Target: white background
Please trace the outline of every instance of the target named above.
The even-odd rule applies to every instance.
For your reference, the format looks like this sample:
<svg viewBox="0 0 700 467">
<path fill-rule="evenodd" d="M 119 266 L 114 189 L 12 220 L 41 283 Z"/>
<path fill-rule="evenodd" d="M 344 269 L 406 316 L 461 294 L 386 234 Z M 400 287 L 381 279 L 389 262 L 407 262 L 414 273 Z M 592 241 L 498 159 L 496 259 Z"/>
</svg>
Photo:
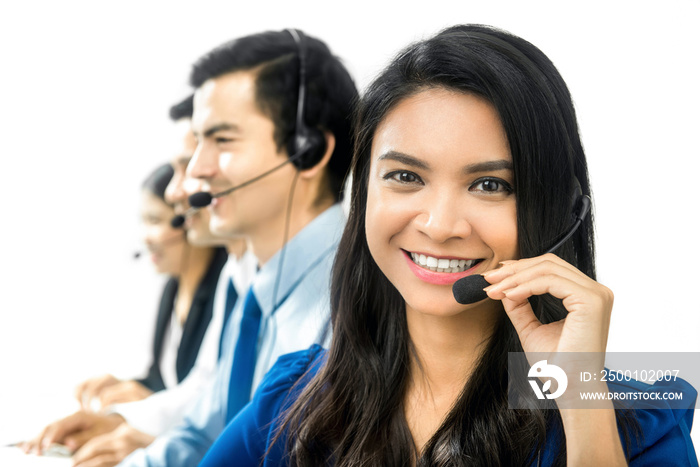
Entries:
<svg viewBox="0 0 700 467">
<path fill-rule="evenodd" d="M 0 410 L 22 412 L 31 395 L 38 402 L 68 395 L 75 381 L 106 370 L 127 377 L 145 369 L 156 306 L 162 280 L 154 275 L 149 264 L 130 260 L 139 238 L 138 215 L 139 186 L 148 171 L 171 156 L 168 107 L 186 95 L 189 66 L 202 53 L 228 39 L 262 30 L 296 27 L 325 40 L 348 66 L 361 89 L 405 45 L 455 23 L 489 23 L 525 37 L 543 50 L 561 71 L 574 97 L 591 173 L 597 229 L 599 279 L 616 293 L 609 343 L 609 351 L 700 352 L 700 253 L 698 235 L 700 101 L 698 64 L 700 6 L 697 1 L 553 2 L 424 1 L 420 2 L 231 1 L 166 2 L 124 1 L 118 3 L 62 1 L 18 2 L 0 7 L 0 121 L 1 149 L 0 194 L 3 204 L 0 231 Z"/>
</svg>

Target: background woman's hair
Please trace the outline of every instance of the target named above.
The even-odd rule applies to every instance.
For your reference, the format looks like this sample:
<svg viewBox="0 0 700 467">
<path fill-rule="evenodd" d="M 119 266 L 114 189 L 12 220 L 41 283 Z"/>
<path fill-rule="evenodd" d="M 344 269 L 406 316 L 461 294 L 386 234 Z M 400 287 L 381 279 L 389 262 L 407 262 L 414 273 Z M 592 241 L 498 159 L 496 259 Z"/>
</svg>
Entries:
<svg viewBox="0 0 700 467">
<path fill-rule="evenodd" d="M 170 164 L 166 163 L 156 168 L 142 183 L 142 189 L 148 191 L 162 200 L 165 201 L 164 197 L 166 188 L 173 176 L 174 170 Z"/>
<path fill-rule="evenodd" d="M 507 409 L 507 353 L 522 351 L 518 335 L 503 312 L 491 336 L 484 342 L 479 363 L 447 418 L 421 452 L 417 452 L 404 417 L 402 406 L 414 351 L 407 328 L 404 300 L 371 258 L 365 235 L 365 213 L 371 145 L 378 125 L 399 101 L 427 89 L 442 88 L 478 95 L 488 100 L 497 110 L 509 142 L 514 168 L 514 185 L 517 207 L 518 244 L 521 257 L 537 256 L 572 223 L 572 196 L 578 184 L 583 194 L 590 194 L 588 172 L 573 105 L 567 86 L 550 60 L 531 43 L 498 29 L 479 25 L 464 25 L 448 28 L 434 37 L 407 47 L 370 85 L 357 110 L 352 195 L 348 222 L 339 246 L 332 277 L 332 315 L 334 336 L 325 366 L 288 413 L 282 428 L 288 432 L 291 465 L 404 465 L 413 457 L 419 466 L 525 465 L 534 462 L 548 437 L 558 437 L 560 447 L 556 464 L 565 465 L 565 444 L 558 410 L 523 411 Z M 588 216 L 573 237 L 558 251 L 558 255 L 595 280 L 595 270 L 592 216 Z M 568 313 L 559 300 L 547 295 L 530 299 L 534 311 L 543 324 L 563 319 Z M 525 382 L 526 368 L 520 368 Z"/>
</svg>

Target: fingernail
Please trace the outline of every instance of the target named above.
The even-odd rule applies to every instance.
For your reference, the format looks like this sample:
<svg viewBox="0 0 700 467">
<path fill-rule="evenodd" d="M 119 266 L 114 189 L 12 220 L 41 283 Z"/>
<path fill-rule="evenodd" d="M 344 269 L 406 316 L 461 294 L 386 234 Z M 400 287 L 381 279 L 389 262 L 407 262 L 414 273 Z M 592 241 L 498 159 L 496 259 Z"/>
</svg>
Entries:
<svg viewBox="0 0 700 467">
<path fill-rule="evenodd" d="M 499 271 L 497 270 L 491 270 L 482 274 L 483 277 L 487 279 L 492 276 Z"/>
</svg>

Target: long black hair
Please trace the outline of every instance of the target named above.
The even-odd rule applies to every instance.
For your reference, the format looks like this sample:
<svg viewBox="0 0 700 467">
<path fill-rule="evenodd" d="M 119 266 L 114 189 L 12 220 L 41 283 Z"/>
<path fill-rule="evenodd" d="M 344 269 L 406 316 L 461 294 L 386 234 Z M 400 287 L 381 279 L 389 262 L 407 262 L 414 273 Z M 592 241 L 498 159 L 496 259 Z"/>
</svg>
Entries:
<svg viewBox="0 0 700 467">
<path fill-rule="evenodd" d="M 567 86 L 550 60 L 531 43 L 498 29 L 479 25 L 464 25 L 448 28 L 432 38 L 411 45 L 398 55 L 368 88 L 356 112 L 356 142 L 352 168 L 353 180 L 349 218 L 339 246 L 332 277 L 332 317 L 334 334 L 325 365 L 287 414 L 282 428 L 287 434 L 291 465 L 398 466 L 413 463 L 420 466 L 528 465 L 535 461 L 548 436 L 557 436 L 561 443 L 556 464 L 565 464 L 565 445 L 558 410 L 508 410 L 507 389 L 507 353 L 523 351 L 517 333 L 503 312 L 485 347 L 475 370 L 446 419 L 421 452 L 417 452 L 403 414 L 403 400 L 410 375 L 411 343 L 406 321 L 404 300 L 378 267 L 370 253 L 365 232 L 365 216 L 372 141 L 378 125 L 399 102 L 426 89 L 441 88 L 478 95 L 488 100 L 496 108 L 508 139 L 512 156 L 517 209 L 518 245 L 522 257 L 537 256 L 572 222 L 572 201 L 577 185 L 585 196 L 590 194 L 587 166 L 579 135 L 574 108 Z M 575 234 L 557 254 L 595 280 L 593 221 L 589 215 Z M 529 299 L 540 321 L 547 323 L 566 318 L 567 312 L 559 300 L 547 295 Z"/>
</svg>

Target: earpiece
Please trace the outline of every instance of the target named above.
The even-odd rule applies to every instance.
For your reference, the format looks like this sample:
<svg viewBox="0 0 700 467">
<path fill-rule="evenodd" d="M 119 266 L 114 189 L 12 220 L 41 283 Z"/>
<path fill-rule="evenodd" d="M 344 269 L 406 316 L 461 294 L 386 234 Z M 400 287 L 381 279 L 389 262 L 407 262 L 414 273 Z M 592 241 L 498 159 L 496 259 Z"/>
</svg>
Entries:
<svg viewBox="0 0 700 467">
<path fill-rule="evenodd" d="M 297 46 L 299 59 L 299 83 L 297 109 L 295 128 L 295 133 L 288 146 L 288 153 L 291 155 L 297 155 L 292 162 L 299 170 L 309 169 L 319 163 L 326 151 L 326 141 L 322 132 L 318 129 L 308 127 L 304 121 L 304 113 L 306 89 L 306 47 L 304 43 L 305 38 L 302 32 L 294 29 L 289 29 L 288 31 Z"/>
<path fill-rule="evenodd" d="M 586 197 L 583 196 L 580 182 L 577 177 L 574 176 L 573 179 L 574 186 L 571 201 L 571 211 L 575 220 L 582 216 L 581 214 L 585 207 L 583 203 L 585 203 L 584 198 L 588 201 L 590 209 L 590 198 L 586 196 Z M 586 208 L 586 215 L 588 211 Z"/>
</svg>

